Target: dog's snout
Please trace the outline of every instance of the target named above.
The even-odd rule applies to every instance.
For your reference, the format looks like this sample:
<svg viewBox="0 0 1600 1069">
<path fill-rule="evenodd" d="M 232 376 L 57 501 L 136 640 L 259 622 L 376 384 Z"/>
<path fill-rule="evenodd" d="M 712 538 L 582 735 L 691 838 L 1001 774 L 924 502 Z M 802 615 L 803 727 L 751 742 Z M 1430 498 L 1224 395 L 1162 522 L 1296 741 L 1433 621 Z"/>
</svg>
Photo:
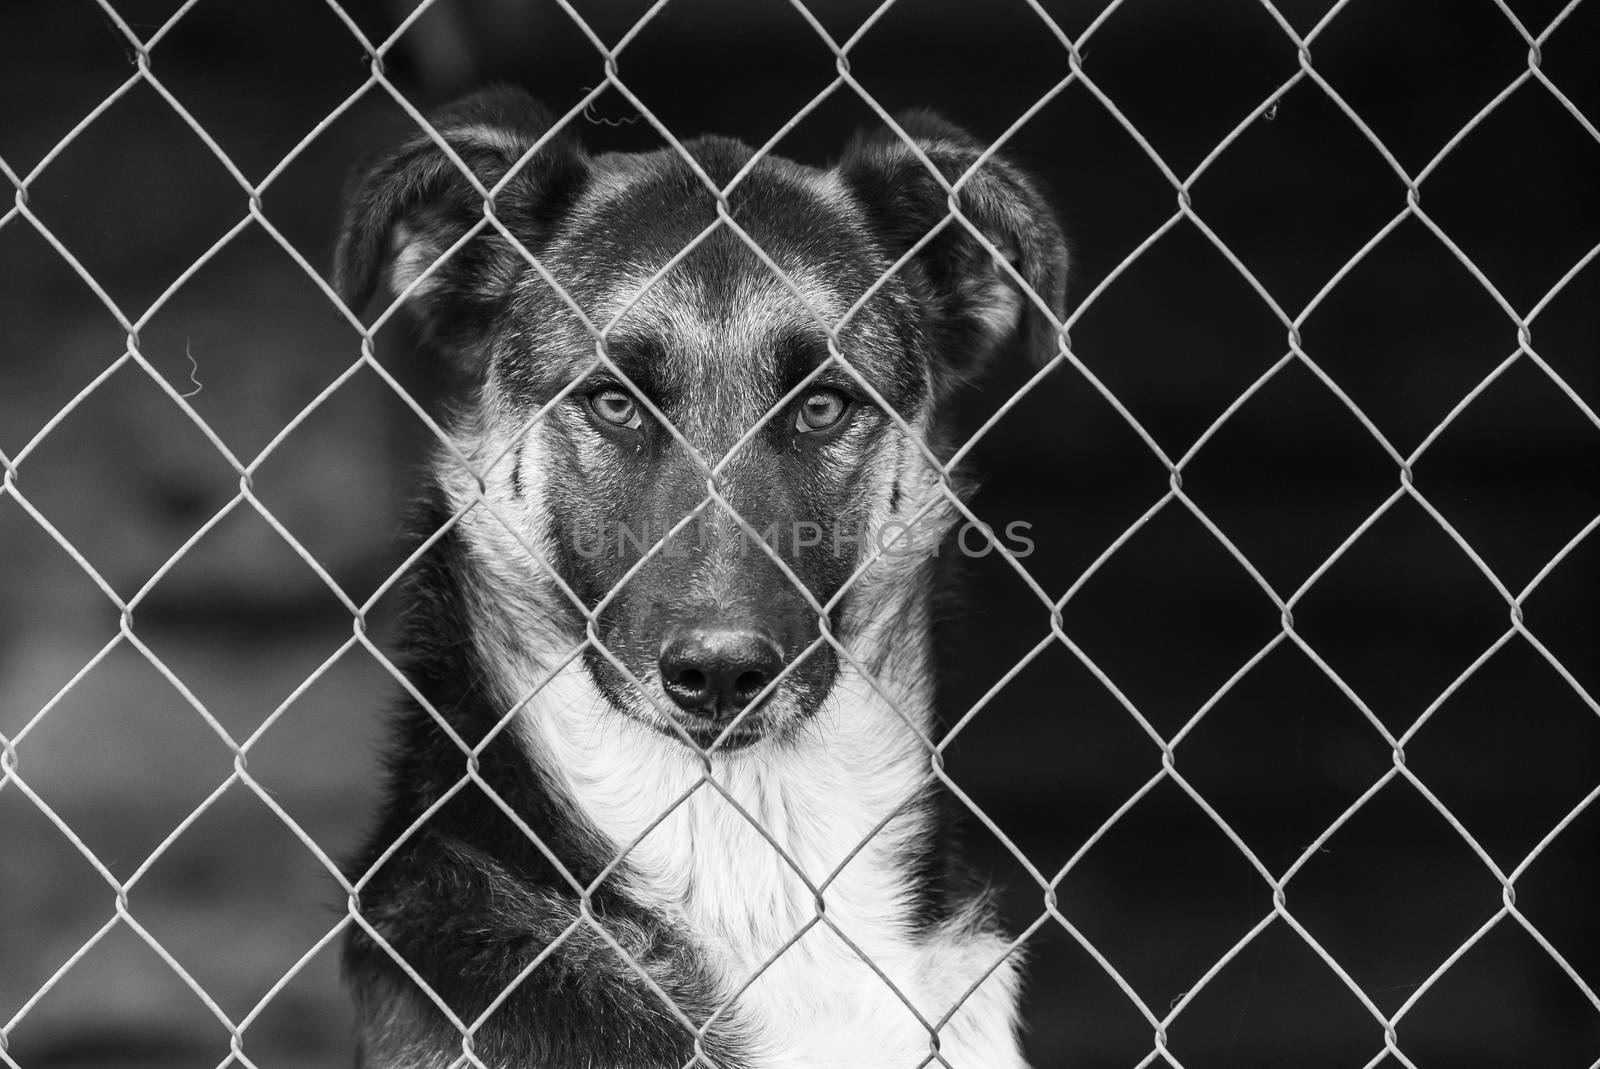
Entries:
<svg viewBox="0 0 1600 1069">
<path fill-rule="evenodd" d="M 663 686 L 675 703 L 685 710 L 723 720 L 733 718 L 771 683 L 784 666 L 781 652 L 771 640 L 755 630 L 729 627 L 693 627 L 676 630 L 663 645 L 659 663 Z"/>
</svg>

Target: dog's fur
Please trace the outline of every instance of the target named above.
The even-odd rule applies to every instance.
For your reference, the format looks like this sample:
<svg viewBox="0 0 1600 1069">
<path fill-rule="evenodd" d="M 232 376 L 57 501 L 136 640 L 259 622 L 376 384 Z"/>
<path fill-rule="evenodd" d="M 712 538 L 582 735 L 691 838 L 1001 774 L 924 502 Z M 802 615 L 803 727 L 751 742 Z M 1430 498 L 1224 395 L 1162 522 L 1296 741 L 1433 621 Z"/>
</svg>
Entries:
<svg viewBox="0 0 1600 1069">
<path fill-rule="evenodd" d="M 888 131 L 857 137 L 832 169 L 809 168 L 715 136 L 687 143 L 698 169 L 727 194 L 727 213 L 784 274 L 782 278 L 726 223 L 661 273 L 719 213 L 707 184 L 676 151 L 590 156 L 518 90 L 473 95 L 430 118 L 442 139 L 494 194 L 493 223 L 483 226 L 484 200 L 432 137 L 420 135 L 365 162 L 350 183 L 334 278 L 341 295 L 358 309 L 385 276 L 463 383 L 420 515 L 403 644 L 408 699 L 398 721 L 387 807 L 352 873 L 365 880 L 344 964 L 358 1004 L 362 1066 L 377 1069 L 484 1066 L 676 1069 L 695 1060 L 724 1068 L 917 1067 L 935 1051 L 954 1069 L 1019 1067 L 1016 962 L 954 854 L 925 736 L 933 729 L 929 615 L 934 551 L 956 514 L 925 451 L 944 456 L 943 402 L 1019 330 L 1032 349 L 1053 354 L 1057 339 L 1039 303 L 1059 317 L 1067 256 L 1057 223 L 1032 183 L 1001 157 L 966 177 L 954 199 L 985 241 L 947 214 L 951 197 L 919 153 L 952 182 L 979 162 L 981 145 L 930 113 L 900 116 L 919 152 Z M 732 722 L 675 710 L 660 663 L 671 635 L 734 620 L 779 652 L 787 670 Z M 795 414 L 819 388 L 845 406 L 837 423 L 811 432 Z M 827 330 L 905 258 L 837 332 L 837 346 L 861 380 L 829 357 Z M 640 421 L 623 427 L 597 415 L 603 392 Z M 704 464 L 719 465 L 711 502 Z M 579 313 L 607 334 L 600 347 Z"/>
</svg>

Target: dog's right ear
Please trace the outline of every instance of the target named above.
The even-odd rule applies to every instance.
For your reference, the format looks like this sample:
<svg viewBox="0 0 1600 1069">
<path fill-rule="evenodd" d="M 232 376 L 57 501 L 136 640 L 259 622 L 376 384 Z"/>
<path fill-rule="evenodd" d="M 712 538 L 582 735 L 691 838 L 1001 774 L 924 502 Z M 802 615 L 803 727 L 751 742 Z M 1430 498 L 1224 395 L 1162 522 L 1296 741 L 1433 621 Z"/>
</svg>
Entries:
<svg viewBox="0 0 1600 1069">
<path fill-rule="evenodd" d="M 1005 341 L 1018 335 L 1028 353 L 1042 363 L 1055 357 L 1060 341 L 1053 322 L 1063 317 L 1068 249 L 1055 212 L 1036 181 L 1002 155 L 987 156 L 984 144 L 965 131 L 930 111 L 912 111 L 897 117 L 905 138 L 884 129 L 861 132 L 847 146 L 836 171 L 859 202 L 891 260 L 917 249 L 905 276 L 922 299 L 934 348 L 935 386 L 941 390 L 976 377 Z M 995 258 L 950 211 L 950 183 L 963 182 L 954 198 L 964 217 L 1000 255 Z"/>
<path fill-rule="evenodd" d="M 358 313 L 386 274 L 393 294 L 409 296 L 424 331 L 437 340 L 462 341 L 492 318 L 528 266 L 527 258 L 490 223 L 442 263 L 435 263 L 484 217 L 485 200 L 433 137 L 421 131 L 405 142 L 373 154 L 357 167 L 347 185 L 333 274 L 334 289 Z M 431 126 L 487 190 L 493 188 L 551 128 L 550 115 L 519 88 L 500 87 L 474 93 L 427 116 Z M 579 191 L 587 173 L 587 158 L 576 141 L 559 132 L 519 167 L 494 200 L 494 216 L 525 246 L 532 250 Z"/>
</svg>

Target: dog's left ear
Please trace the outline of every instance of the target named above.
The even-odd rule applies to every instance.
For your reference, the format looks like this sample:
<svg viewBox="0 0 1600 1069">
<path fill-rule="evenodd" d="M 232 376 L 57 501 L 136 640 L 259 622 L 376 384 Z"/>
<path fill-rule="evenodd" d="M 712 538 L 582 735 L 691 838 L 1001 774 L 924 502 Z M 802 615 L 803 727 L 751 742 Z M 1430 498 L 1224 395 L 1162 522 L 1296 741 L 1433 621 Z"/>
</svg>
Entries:
<svg viewBox="0 0 1600 1069">
<path fill-rule="evenodd" d="M 1039 306 L 1040 302 L 1059 320 L 1063 316 L 1067 261 L 1066 243 L 1055 214 L 1032 180 L 1002 156 L 991 156 L 958 187 L 955 198 L 961 212 L 1016 271 L 1007 271 L 959 219 L 953 219 L 900 270 L 928 311 L 940 389 L 975 377 L 1006 341 L 1019 333 L 1030 356 L 1043 362 L 1057 353 L 1057 332 Z M 868 134 L 859 132 L 847 147 L 836 170 L 857 199 L 890 258 L 898 260 L 950 214 L 950 195 L 907 142 L 887 128 Z M 965 131 L 929 111 L 916 111 L 895 117 L 919 150 L 953 186 L 983 155 L 985 147 Z M 1032 296 L 1017 287 L 1016 276 L 1032 291 Z"/>
</svg>

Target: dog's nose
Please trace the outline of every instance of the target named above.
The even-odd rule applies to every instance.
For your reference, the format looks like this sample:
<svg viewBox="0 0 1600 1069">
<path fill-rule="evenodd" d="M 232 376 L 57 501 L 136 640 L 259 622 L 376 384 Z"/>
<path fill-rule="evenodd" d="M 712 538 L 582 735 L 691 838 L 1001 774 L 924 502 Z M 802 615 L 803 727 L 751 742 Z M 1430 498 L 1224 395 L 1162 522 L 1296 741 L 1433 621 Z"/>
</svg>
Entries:
<svg viewBox="0 0 1600 1069">
<path fill-rule="evenodd" d="M 675 703 L 685 710 L 720 720 L 731 720 L 772 681 L 783 667 L 782 655 L 774 643 L 755 630 L 728 627 L 688 627 L 672 633 L 662 647 L 659 664 L 663 686 Z"/>
</svg>

